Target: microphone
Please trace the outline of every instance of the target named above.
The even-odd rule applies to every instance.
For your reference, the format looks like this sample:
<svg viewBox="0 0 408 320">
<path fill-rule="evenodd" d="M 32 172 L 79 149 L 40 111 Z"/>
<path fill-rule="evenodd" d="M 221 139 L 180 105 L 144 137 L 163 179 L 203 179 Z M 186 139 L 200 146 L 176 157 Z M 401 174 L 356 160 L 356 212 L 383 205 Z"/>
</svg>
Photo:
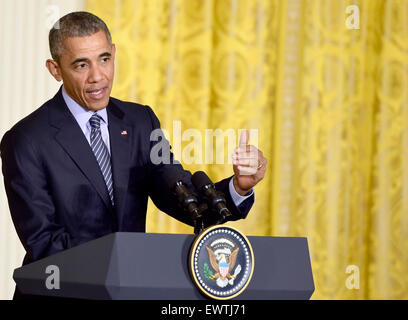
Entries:
<svg viewBox="0 0 408 320">
<path fill-rule="evenodd" d="M 179 205 L 190 214 L 191 219 L 193 220 L 195 232 L 197 234 L 201 232 L 204 227 L 201 212 L 206 208 L 199 207 L 198 199 L 195 193 L 189 190 L 186 184 L 179 176 L 179 171 L 171 166 L 167 166 L 163 174 L 164 179 L 166 183 L 170 190 L 174 193 L 178 200 Z"/>
<path fill-rule="evenodd" d="M 206 173 L 202 171 L 197 171 L 199 172 L 194 173 L 191 180 L 196 189 L 200 191 L 203 195 L 207 202 L 210 208 L 211 208 L 218 214 L 220 218 L 217 223 L 218 224 L 224 223 L 231 214 L 226 205 L 226 201 L 225 197 L 223 193 L 216 190 L 214 185 Z"/>
</svg>

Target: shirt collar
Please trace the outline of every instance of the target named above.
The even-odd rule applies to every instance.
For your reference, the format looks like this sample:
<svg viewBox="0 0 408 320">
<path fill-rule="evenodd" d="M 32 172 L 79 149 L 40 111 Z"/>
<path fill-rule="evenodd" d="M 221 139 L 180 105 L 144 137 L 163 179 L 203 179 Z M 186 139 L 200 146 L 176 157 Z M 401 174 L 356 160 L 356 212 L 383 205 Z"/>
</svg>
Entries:
<svg viewBox="0 0 408 320">
<path fill-rule="evenodd" d="M 62 87 L 62 94 L 65 101 L 70 111 L 81 127 L 86 126 L 90 119 L 94 113 L 94 111 L 89 110 L 83 107 L 70 97 L 63 86 Z M 97 113 L 103 120 L 106 124 L 108 124 L 108 120 L 106 108 L 97 111 Z"/>
</svg>

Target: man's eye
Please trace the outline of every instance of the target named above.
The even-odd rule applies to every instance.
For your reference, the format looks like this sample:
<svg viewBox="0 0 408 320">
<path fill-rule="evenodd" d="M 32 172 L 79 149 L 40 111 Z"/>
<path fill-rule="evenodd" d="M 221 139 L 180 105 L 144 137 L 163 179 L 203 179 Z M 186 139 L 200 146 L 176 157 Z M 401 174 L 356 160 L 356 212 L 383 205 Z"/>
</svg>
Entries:
<svg viewBox="0 0 408 320">
<path fill-rule="evenodd" d="M 110 60 L 110 58 L 108 57 L 106 57 L 101 60 L 104 62 L 106 62 Z"/>
<path fill-rule="evenodd" d="M 86 64 L 79 64 L 79 66 L 78 64 L 76 68 L 78 69 L 82 69 L 86 67 Z"/>
</svg>

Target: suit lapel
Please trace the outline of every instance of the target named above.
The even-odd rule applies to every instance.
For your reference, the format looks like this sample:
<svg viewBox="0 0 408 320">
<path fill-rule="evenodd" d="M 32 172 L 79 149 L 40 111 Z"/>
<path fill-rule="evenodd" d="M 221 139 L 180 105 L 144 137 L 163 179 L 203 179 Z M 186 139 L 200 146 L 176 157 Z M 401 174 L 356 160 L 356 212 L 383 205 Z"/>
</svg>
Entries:
<svg viewBox="0 0 408 320">
<path fill-rule="evenodd" d="M 112 211 L 112 207 L 107 189 L 104 179 L 98 164 L 90 146 L 78 124 L 66 105 L 60 90 L 51 102 L 55 104 L 50 109 L 50 124 L 58 129 L 55 138 L 60 145 L 68 154 L 94 187 L 102 199 L 106 207 Z"/>
<path fill-rule="evenodd" d="M 107 109 L 109 129 L 109 134 L 111 149 L 112 167 L 114 186 L 115 210 L 118 217 L 119 225 L 121 225 L 121 220 L 123 213 L 129 180 L 129 176 L 131 155 L 131 143 L 133 135 L 133 127 L 124 122 L 124 112 L 111 100 Z"/>
</svg>

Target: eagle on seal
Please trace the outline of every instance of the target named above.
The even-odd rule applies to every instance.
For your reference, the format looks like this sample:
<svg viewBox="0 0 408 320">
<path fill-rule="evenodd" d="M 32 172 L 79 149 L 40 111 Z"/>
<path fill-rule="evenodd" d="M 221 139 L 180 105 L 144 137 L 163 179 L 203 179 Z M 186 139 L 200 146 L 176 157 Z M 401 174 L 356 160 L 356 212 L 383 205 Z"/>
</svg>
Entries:
<svg viewBox="0 0 408 320">
<path fill-rule="evenodd" d="M 207 251 L 208 251 L 210 263 L 212 267 L 217 273 L 210 278 L 215 279 L 220 278 L 224 282 L 226 278 L 233 279 L 236 278 L 230 274 L 234 268 L 236 263 L 239 248 L 237 248 L 230 254 L 228 259 L 224 253 L 216 255 L 209 247 L 206 247 Z"/>
</svg>

